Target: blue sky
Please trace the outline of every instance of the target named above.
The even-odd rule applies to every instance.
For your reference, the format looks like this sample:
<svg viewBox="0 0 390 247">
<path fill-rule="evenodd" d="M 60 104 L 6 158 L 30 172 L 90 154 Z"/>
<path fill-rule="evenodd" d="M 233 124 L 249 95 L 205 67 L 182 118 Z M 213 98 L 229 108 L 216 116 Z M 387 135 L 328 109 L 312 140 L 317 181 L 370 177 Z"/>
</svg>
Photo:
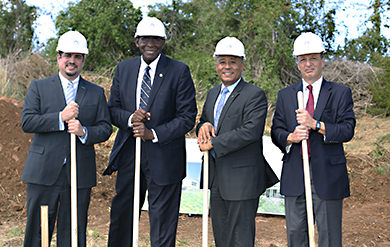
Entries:
<svg viewBox="0 0 390 247">
<path fill-rule="evenodd" d="M 329 4 L 327 6 L 337 5 L 339 10 L 336 15 L 336 20 L 337 28 L 340 33 L 336 39 L 336 43 L 342 46 L 344 45 L 344 38 L 350 39 L 358 37 L 365 29 L 364 23 L 372 13 L 366 9 L 372 0 L 348 0 L 344 1 L 336 0 L 328 0 Z M 41 43 L 52 37 L 55 37 L 56 31 L 54 25 L 54 18 L 58 15 L 59 11 L 67 7 L 69 2 L 73 2 L 75 1 L 63 0 L 26 0 L 27 5 L 34 5 L 39 8 L 38 12 L 40 16 L 35 24 L 35 36 Z M 172 2 L 169 0 L 136 0 L 132 1 L 135 8 L 140 7 L 144 15 L 147 14 L 147 6 L 157 3 L 166 4 Z M 383 35 L 389 39 L 390 39 L 390 30 L 383 28 Z M 390 13 L 387 13 L 387 17 L 390 17 Z M 386 21 L 388 25 L 390 25 L 390 21 Z"/>
</svg>

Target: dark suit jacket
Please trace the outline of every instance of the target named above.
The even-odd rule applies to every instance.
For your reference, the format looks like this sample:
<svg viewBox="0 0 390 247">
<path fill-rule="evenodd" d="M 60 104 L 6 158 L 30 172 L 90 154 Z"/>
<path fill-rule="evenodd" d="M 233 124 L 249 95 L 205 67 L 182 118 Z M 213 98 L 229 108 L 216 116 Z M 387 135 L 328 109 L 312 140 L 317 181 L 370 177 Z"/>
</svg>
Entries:
<svg viewBox="0 0 390 247">
<path fill-rule="evenodd" d="M 151 173 L 154 180 L 158 185 L 166 185 L 179 182 L 186 176 L 186 165 L 185 134 L 191 130 L 194 126 L 197 112 L 195 97 L 195 91 L 189 68 L 187 65 L 161 54 L 156 70 L 152 88 L 146 111 L 151 112 L 151 120 L 145 122 L 146 127 L 150 129 L 154 129 L 158 138 L 158 143 L 154 143 L 150 140 L 142 143 L 147 146 L 147 155 Z M 111 89 L 111 95 L 108 104 L 113 124 L 119 128 L 115 143 L 111 153 L 109 163 L 104 175 L 109 174 L 118 169 L 120 160 L 134 160 L 135 150 L 135 139 L 133 136 L 132 129 L 128 127 L 128 120 L 130 116 L 137 109 L 136 102 L 136 92 L 138 75 L 142 57 L 138 57 L 120 62 L 117 66 Z M 127 150 L 121 150 L 125 143 Z"/>
<path fill-rule="evenodd" d="M 311 130 L 310 139 L 312 177 L 317 194 L 322 199 L 341 199 L 350 196 L 348 176 L 346 166 L 346 159 L 344 154 L 343 143 L 352 139 L 356 122 L 353 110 L 353 105 L 352 94 L 350 88 L 346 86 L 323 80 L 314 115 L 314 119 L 319 120 L 325 123 L 326 135 L 325 141 L 323 135 Z M 276 106 L 271 133 L 272 140 L 284 154 L 283 159 L 283 166 L 281 178 L 281 193 L 288 196 L 300 196 L 304 191 L 303 164 L 302 157 L 300 153 L 301 144 L 292 144 L 289 154 L 285 149 L 288 135 L 293 132 L 298 123 L 297 123 L 295 110 L 298 109 L 297 96 L 297 92 L 302 90 L 302 81 L 279 91 Z"/>
<path fill-rule="evenodd" d="M 263 144 L 262 139 L 267 111 L 267 100 L 264 91 L 258 87 L 247 83 L 242 78 L 227 100 L 221 113 L 218 123 L 218 128 L 216 132 L 216 136 L 212 140 L 216 156 L 215 159 L 210 156 L 210 180 L 209 189 L 212 186 L 214 174 L 218 173 L 221 196 L 226 200 L 242 200 L 253 199 L 260 196 L 267 188 L 278 182 L 278 179 L 268 164 L 263 155 Z M 221 89 L 220 85 L 210 90 L 207 96 L 200 121 L 197 127 L 197 134 L 199 129 L 205 122 L 209 122 L 214 125 L 214 106 Z"/>
<path fill-rule="evenodd" d="M 58 74 L 48 78 L 32 81 L 25 98 L 22 114 L 22 127 L 25 132 L 31 133 L 35 133 L 28 154 L 22 177 L 22 181 L 30 183 L 45 185 L 52 185 L 57 179 L 63 165 L 65 156 L 69 164 L 70 162 L 70 134 L 66 131 L 59 131 L 59 112 L 65 108 L 66 103 L 59 76 Z M 112 131 L 111 123 L 106 99 L 102 88 L 81 78 L 80 79 L 75 101 L 80 105 L 78 119 L 82 125 L 86 127 L 88 132 L 86 143 L 82 144 L 76 137 L 77 179 L 78 188 L 90 188 L 96 185 L 96 166 L 94 144 L 102 142 L 108 139 Z M 69 185 L 70 183 L 70 166 L 67 166 L 68 171 Z"/>
</svg>

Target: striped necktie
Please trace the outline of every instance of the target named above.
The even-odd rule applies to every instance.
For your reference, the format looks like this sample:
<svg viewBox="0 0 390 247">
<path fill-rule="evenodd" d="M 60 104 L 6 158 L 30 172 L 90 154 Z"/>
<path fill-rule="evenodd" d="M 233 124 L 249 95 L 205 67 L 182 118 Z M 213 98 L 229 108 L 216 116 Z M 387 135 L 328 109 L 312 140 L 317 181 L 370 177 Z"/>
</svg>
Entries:
<svg viewBox="0 0 390 247">
<path fill-rule="evenodd" d="M 151 80 L 149 72 L 150 68 L 149 65 L 145 70 L 141 86 L 140 101 L 140 105 L 139 107 L 145 110 L 146 110 L 147 105 L 149 97 L 151 90 L 152 85 L 151 84 Z"/>
<path fill-rule="evenodd" d="M 74 88 L 73 83 L 69 81 L 69 82 L 65 90 L 65 97 L 67 105 L 71 103 L 74 99 L 75 101 L 75 92 Z"/>
</svg>

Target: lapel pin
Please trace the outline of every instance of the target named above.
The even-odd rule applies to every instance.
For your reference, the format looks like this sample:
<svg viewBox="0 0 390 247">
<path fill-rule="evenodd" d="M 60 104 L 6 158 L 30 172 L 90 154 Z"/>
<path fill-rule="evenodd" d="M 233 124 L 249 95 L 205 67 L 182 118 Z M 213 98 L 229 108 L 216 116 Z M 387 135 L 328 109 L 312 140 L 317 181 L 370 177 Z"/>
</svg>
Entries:
<svg viewBox="0 0 390 247">
<path fill-rule="evenodd" d="M 159 76 L 161 79 L 163 76 L 163 74 L 160 73 Z"/>
</svg>

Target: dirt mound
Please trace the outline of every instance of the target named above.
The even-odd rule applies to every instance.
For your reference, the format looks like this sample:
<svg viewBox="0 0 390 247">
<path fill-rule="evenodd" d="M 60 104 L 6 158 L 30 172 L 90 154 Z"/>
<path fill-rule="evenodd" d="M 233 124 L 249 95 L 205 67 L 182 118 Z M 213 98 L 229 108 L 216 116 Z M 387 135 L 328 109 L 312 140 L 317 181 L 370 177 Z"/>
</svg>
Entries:
<svg viewBox="0 0 390 247">
<path fill-rule="evenodd" d="M 368 156 L 348 154 L 347 156 L 351 187 L 351 197 L 344 200 L 343 233 L 343 246 L 390 246 L 390 176 L 388 172 L 382 173 L 378 172 Z M 0 134 L 0 163 L 1 167 L 0 176 L 0 225 L 7 227 L 17 226 L 23 228 L 25 223 L 26 215 L 26 184 L 20 181 L 21 175 L 33 134 L 24 133 L 21 128 L 21 119 L 22 103 L 8 98 L 0 98 L 0 125 L 2 130 Z M 89 227 L 90 231 L 88 239 L 90 246 L 106 246 L 109 221 L 109 215 L 111 200 L 114 195 L 115 175 L 105 177 L 101 175 L 107 164 L 112 141 L 96 145 L 97 159 L 97 186 L 93 188 L 89 213 Z M 286 246 L 285 219 L 280 216 L 259 215 L 256 219 L 256 246 Z M 201 241 L 202 218 L 197 216 L 193 217 L 181 214 L 178 229 L 178 246 L 201 246 Z M 149 239 L 148 234 L 149 229 L 147 212 L 142 212 L 140 223 L 140 239 Z M 364 128 L 360 126 L 355 139 L 361 139 L 360 136 L 364 136 Z M 213 239 L 211 227 L 211 222 L 209 222 L 209 242 L 212 243 Z M 13 242 L 21 243 L 24 236 L 21 236 Z M 389 126 L 390 120 L 385 120 L 389 122 L 384 126 Z M 5 239 L 0 239 L 0 244 Z M 367 123 L 372 122 L 368 118 Z M 143 245 L 148 246 L 147 242 Z"/>
<path fill-rule="evenodd" d="M 2 97 L 4 98 L 0 98 L 0 124 L 1 128 L 0 135 L 0 162 L 1 166 L 0 179 L 0 222 L 6 221 L 10 219 L 19 219 L 26 216 L 25 210 L 26 196 L 26 185 L 20 181 L 21 176 L 33 135 L 31 134 L 24 133 L 21 127 L 21 119 L 22 103 L 16 100 Z"/>
</svg>

